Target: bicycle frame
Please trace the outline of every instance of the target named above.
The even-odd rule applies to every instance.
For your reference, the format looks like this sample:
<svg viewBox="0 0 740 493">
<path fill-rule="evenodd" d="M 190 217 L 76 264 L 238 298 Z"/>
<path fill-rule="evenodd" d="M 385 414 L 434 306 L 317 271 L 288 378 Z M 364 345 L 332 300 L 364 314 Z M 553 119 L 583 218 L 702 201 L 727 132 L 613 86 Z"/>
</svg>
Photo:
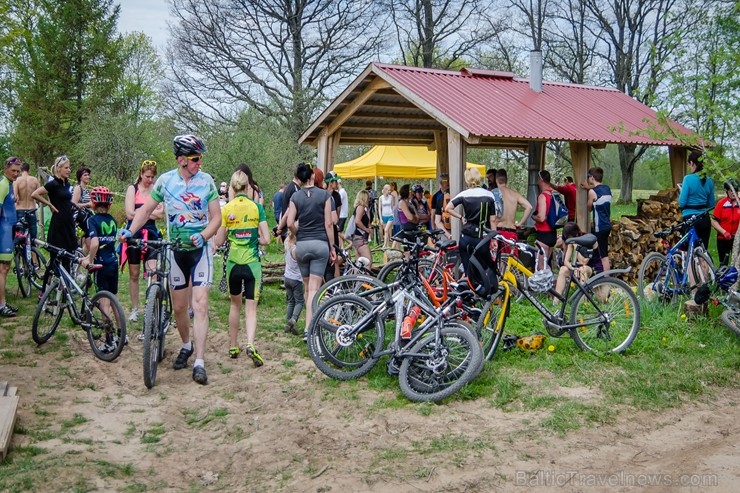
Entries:
<svg viewBox="0 0 740 493">
<path fill-rule="evenodd" d="M 669 248 L 666 254 L 666 269 L 664 273 L 662 266 L 655 276 L 651 286 L 654 291 L 659 291 L 666 294 L 687 294 L 690 290 L 690 285 L 689 270 L 694 258 L 694 249 L 700 246 L 703 248 L 694 227 L 692 225 L 689 230 L 673 247 Z M 688 251 L 684 252 L 679 248 L 688 242 Z M 680 256 L 682 265 L 675 258 L 676 254 Z M 668 242 L 663 238 L 662 243 L 668 248 Z M 670 288 L 671 282 L 678 288 Z M 657 285 L 662 287 L 656 290 Z"/>
</svg>

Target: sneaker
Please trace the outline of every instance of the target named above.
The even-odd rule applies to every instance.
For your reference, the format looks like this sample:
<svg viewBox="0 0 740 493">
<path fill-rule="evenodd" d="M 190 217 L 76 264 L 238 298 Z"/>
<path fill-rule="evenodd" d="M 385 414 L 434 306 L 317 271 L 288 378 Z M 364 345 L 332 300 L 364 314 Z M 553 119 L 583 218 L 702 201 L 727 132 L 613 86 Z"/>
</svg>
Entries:
<svg viewBox="0 0 740 493">
<path fill-rule="evenodd" d="M 298 335 L 298 333 L 295 326 L 296 326 L 296 321 L 293 319 L 289 319 L 286 323 L 284 331 L 286 332 L 284 333 L 289 333 L 294 335 Z"/>
<path fill-rule="evenodd" d="M 263 365 L 264 361 L 257 351 L 253 344 L 247 344 L 246 349 L 247 354 L 252 360 L 255 367 L 259 367 Z"/>
<path fill-rule="evenodd" d="M 203 385 L 207 385 L 207 376 L 205 368 L 202 366 L 198 366 L 193 368 L 193 380 L 197 383 Z"/>
<path fill-rule="evenodd" d="M 303 340 L 306 344 L 307 343 L 308 335 L 307 331 L 305 329 L 304 331 L 303 336 Z"/>
<path fill-rule="evenodd" d="M 190 351 L 182 347 L 172 367 L 176 370 L 182 369 L 187 366 L 187 362 L 189 358 L 193 353 L 193 348 L 191 347 Z"/>
<path fill-rule="evenodd" d="M 12 311 L 12 312 L 16 313 L 18 312 L 18 308 L 6 303 L 6 305 L 4 305 Z"/>
<path fill-rule="evenodd" d="M 2 317 L 11 318 L 16 316 L 16 312 L 13 311 L 8 305 L 4 305 L 0 310 L 0 317 Z"/>
<path fill-rule="evenodd" d="M 138 308 L 133 308 L 129 316 L 128 321 L 133 322 L 138 322 Z"/>
<path fill-rule="evenodd" d="M 233 359 L 239 358 L 238 357 L 239 353 L 240 355 L 240 351 L 239 347 L 233 347 L 228 350 L 229 357 Z"/>
<path fill-rule="evenodd" d="M 141 331 L 137 337 L 138 341 L 143 341 L 145 338 L 144 331 Z"/>
</svg>

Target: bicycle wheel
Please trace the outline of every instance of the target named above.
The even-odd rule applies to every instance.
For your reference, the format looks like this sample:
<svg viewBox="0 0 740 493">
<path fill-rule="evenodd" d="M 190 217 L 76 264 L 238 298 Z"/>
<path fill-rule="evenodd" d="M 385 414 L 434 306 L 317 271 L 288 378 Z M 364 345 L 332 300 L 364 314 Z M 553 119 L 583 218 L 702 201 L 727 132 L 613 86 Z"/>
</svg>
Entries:
<svg viewBox="0 0 740 493">
<path fill-rule="evenodd" d="M 160 326 L 159 335 L 160 339 L 158 347 L 158 361 L 161 362 L 165 356 L 165 342 L 166 336 L 171 320 L 172 315 L 171 304 L 171 296 L 168 290 L 164 289 L 163 301 L 160 310 Z"/>
<path fill-rule="evenodd" d="M 366 321 L 364 326 L 355 334 L 349 336 L 348 331 L 356 327 L 361 320 L 372 312 L 373 306 L 369 301 L 354 295 L 339 295 L 328 300 L 314 313 L 307 335 L 308 351 L 316 366 L 326 375 L 339 380 L 350 380 L 366 374 L 374 367 L 378 360 L 374 355 L 376 348 L 382 347 L 384 338 L 384 323 L 377 317 L 373 317 Z"/>
<path fill-rule="evenodd" d="M 143 372 L 145 385 L 149 390 L 153 387 L 156 379 L 157 367 L 160 360 L 160 346 L 162 342 L 160 339 L 160 324 L 162 320 L 162 292 L 161 287 L 157 284 L 152 284 L 148 291 L 147 296 L 143 330 Z"/>
<path fill-rule="evenodd" d="M 678 295 L 678 288 L 675 277 L 675 272 L 668 264 L 666 256 L 658 252 L 650 252 L 643 260 L 639 268 L 638 278 L 637 295 L 644 301 L 656 301 L 671 302 L 675 301 Z"/>
<path fill-rule="evenodd" d="M 740 336 L 740 311 L 736 310 L 729 309 L 722 312 L 720 320 L 737 335 Z"/>
<path fill-rule="evenodd" d="M 48 261 L 43 253 L 36 247 L 31 247 L 32 257 L 32 266 L 30 279 L 33 286 L 40 290 L 43 286 L 43 279 L 48 265 Z"/>
<path fill-rule="evenodd" d="M 691 269 L 692 269 L 693 281 L 692 289 L 696 287 L 707 285 L 712 286 L 715 280 L 715 270 L 713 262 L 711 258 L 703 248 L 694 248 Z"/>
<path fill-rule="evenodd" d="M 577 292 L 572 299 L 570 324 L 584 324 L 569 330 L 570 335 L 581 349 L 600 353 L 621 353 L 629 347 L 636 337 L 640 324 L 640 307 L 637 297 L 625 282 L 617 278 L 603 277 L 586 284 L 585 288 L 593 299 L 593 303 L 586 297 L 584 291 Z"/>
<path fill-rule="evenodd" d="M 399 268 L 403 265 L 403 260 L 394 260 L 386 263 L 380 270 L 377 275 L 377 279 L 386 284 L 388 284 L 396 280 L 398 273 Z"/>
<path fill-rule="evenodd" d="M 355 294 L 361 297 L 367 297 L 370 302 L 374 304 L 383 301 L 388 292 L 384 290 L 370 295 L 362 294 L 368 291 L 377 288 L 383 288 L 387 286 L 384 283 L 373 277 L 362 275 L 354 275 L 335 278 L 322 285 L 317 292 L 312 302 L 312 310 L 315 312 L 322 303 L 334 296 L 344 294 Z"/>
<path fill-rule="evenodd" d="M 64 289 L 59 280 L 56 279 L 49 284 L 46 291 L 43 295 L 35 312 L 32 327 L 32 338 L 39 345 L 47 342 L 57 329 L 66 306 L 66 301 Z"/>
<path fill-rule="evenodd" d="M 506 320 L 506 316 L 501 319 L 501 310 L 505 303 L 505 293 L 502 289 L 490 300 L 485 303 L 482 313 L 476 325 L 476 333 L 481 343 L 484 359 L 489 361 L 493 359 L 499 343 L 503 335 Z M 500 318 L 502 325 L 498 326 Z"/>
<path fill-rule="evenodd" d="M 14 254 L 14 268 L 17 278 L 20 292 L 23 298 L 29 297 L 31 293 L 31 288 L 30 267 L 23 252 L 16 250 Z"/>
<path fill-rule="evenodd" d="M 114 361 L 121 353 L 127 341 L 126 334 L 126 320 L 124 312 L 116 296 L 107 291 L 100 291 L 91 298 L 84 298 L 83 304 L 84 316 L 83 327 L 86 331 L 91 348 L 96 357 L 107 362 Z"/>
<path fill-rule="evenodd" d="M 402 393 L 410 400 L 418 402 L 438 401 L 450 396 L 459 390 L 478 375 L 483 364 L 483 354 L 478 341 L 471 331 L 460 326 L 447 325 L 440 330 L 440 340 L 438 341 L 433 332 L 419 341 L 403 359 L 399 372 L 399 382 Z"/>
</svg>

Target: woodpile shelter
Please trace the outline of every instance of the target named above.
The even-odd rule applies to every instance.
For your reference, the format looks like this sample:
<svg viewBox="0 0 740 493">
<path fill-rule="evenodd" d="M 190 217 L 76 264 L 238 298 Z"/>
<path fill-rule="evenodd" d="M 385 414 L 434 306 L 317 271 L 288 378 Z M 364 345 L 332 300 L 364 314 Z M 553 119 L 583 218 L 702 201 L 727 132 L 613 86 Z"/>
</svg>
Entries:
<svg viewBox="0 0 740 493">
<path fill-rule="evenodd" d="M 673 181 L 680 182 L 684 174 L 687 154 L 680 139 L 650 137 L 647 129 L 662 130 L 661 135 L 690 135 L 690 131 L 677 123 L 670 123 L 670 129 L 662 129 L 655 111 L 623 93 L 614 89 L 541 81 L 541 53 L 532 52 L 532 73 L 529 80 L 516 77 L 513 73 L 468 68 L 458 71 L 442 70 L 372 63 L 330 104 L 298 140 L 317 148 L 319 166 L 326 171 L 333 168 L 337 145 L 422 145 L 437 152 L 437 172 L 449 173 L 451 194 L 463 189 L 463 174 L 468 146 L 528 151 L 530 199 L 536 191 L 536 172 L 544 168 L 544 146 L 547 141 L 563 141 L 569 143 L 573 166 L 573 175 L 577 181 L 584 179 L 591 164 L 591 148 L 602 148 L 607 144 L 668 145 Z M 577 220 L 582 227 L 588 226 L 586 191 L 578 190 Z M 458 233 L 459 224 L 453 222 L 453 230 Z"/>
</svg>

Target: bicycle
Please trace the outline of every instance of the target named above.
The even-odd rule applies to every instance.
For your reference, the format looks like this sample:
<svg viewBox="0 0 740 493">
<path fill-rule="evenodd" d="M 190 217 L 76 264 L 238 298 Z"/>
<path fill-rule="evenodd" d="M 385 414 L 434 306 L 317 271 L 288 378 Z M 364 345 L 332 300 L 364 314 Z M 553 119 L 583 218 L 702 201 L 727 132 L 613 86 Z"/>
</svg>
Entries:
<svg viewBox="0 0 740 493">
<path fill-rule="evenodd" d="M 693 226 L 700 219 L 709 213 L 705 212 L 678 223 L 667 230 L 653 233 L 654 237 L 658 238 L 667 250 L 665 255 L 658 252 L 651 252 L 642 261 L 638 275 L 638 285 L 637 292 L 641 299 L 648 301 L 655 300 L 672 303 L 680 296 L 687 296 L 698 287 L 714 282 L 714 265 Z M 672 248 L 666 238 L 670 236 L 676 231 L 688 227 L 688 230 Z"/>
<path fill-rule="evenodd" d="M 499 292 L 486 303 L 476 329 L 481 335 L 485 359 L 492 360 L 502 337 L 515 289 L 543 315 L 543 323 L 549 335 L 559 338 L 567 332 L 580 349 L 591 352 L 618 353 L 624 352 L 633 342 L 639 330 L 641 316 L 639 303 L 636 296 L 625 282 L 610 275 L 629 272 L 629 268 L 612 270 L 598 274 L 585 281 L 580 280 L 575 269 L 571 271 L 564 293 L 560 295 L 551 285 L 546 288 L 536 286 L 551 299 L 559 300 L 559 308 L 553 311 L 537 298 L 528 282 L 532 274 L 515 256 L 511 255 L 507 257 L 506 266 L 499 283 Z M 597 240 L 593 234 L 587 234 L 579 237 L 566 240 L 566 244 L 575 244 L 580 254 L 590 259 Z M 538 249 L 527 244 L 507 239 L 494 231 L 489 233 L 491 239 L 536 256 Z M 575 257 L 571 263 L 578 268 L 579 264 Z M 566 307 L 570 307 L 570 314 L 566 320 Z"/>
<path fill-rule="evenodd" d="M 107 291 L 99 291 L 91 297 L 88 296 L 90 273 L 100 269 L 103 265 L 91 264 L 87 266 L 84 277 L 80 276 L 83 287 L 75 280 L 82 256 L 51 245 L 36 239 L 36 244 L 54 254 L 47 268 L 53 276 L 36 309 L 32 325 L 32 338 L 39 346 L 49 340 L 58 327 L 65 309 L 74 323 L 81 326 L 87 335 L 88 341 L 95 356 L 104 361 L 111 362 L 118 357 L 127 341 L 126 334 L 126 321 L 123 309 L 116 296 Z M 62 259 L 68 259 L 73 267 L 71 274 L 62 263 Z M 75 302 L 75 296 L 80 298 L 79 307 Z"/>
<path fill-rule="evenodd" d="M 146 302 L 143 331 L 143 370 L 144 382 L 147 389 L 151 389 L 155 384 L 158 365 L 165 357 L 165 339 L 172 317 L 172 303 L 169 282 L 169 278 L 171 251 L 180 245 L 181 241 L 130 239 L 127 241 L 134 246 L 153 249 L 155 254 L 156 265 L 154 269 L 146 271 L 148 282 L 145 296 Z"/>
<path fill-rule="evenodd" d="M 393 294 L 384 297 L 382 302 L 373 305 L 367 299 L 351 294 L 333 296 L 322 304 L 314 315 L 308 330 L 308 349 L 313 361 L 322 372 L 335 379 L 346 380 L 357 378 L 366 374 L 374 367 L 382 356 L 389 356 L 389 373 L 398 374 L 400 387 L 406 397 L 414 401 L 437 401 L 450 396 L 479 374 L 483 366 L 483 353 L 471 327 L 460 319 L 459 308 L 464 298 L 473 295 L 470 291 L 453 291 L 441 305 L 435 306 L 421 290 L 420 284 L 429 290 L 429 285 L 419 277 L 413 256 L 405 265 L 398 280 L 370 291 L 381 291 Z M 404 316 L 416 307 L 421 321 L 418 327 L 404 329 Z M 394 337 L 386 345 L 385 324 L 392 312 L 395 320 Z M 415 249 L 420 249 L 422 245 L 417 242 Z"/>
<path fill-rule="evenodd" d="M 738 277 L 738 271 L 736 267 L 721 266 L 715 273 L 715 278 L 716 282 L 700 287 L 696 293 L 694 299 L 697 304 L 702 305 L 711 299 L 715 306 L 722 305 L 724 309 L 720 316 L 720 321 L 737 335 L 740 336 L 740 292 L 737 288 Z"/>
<path fill-rule="evenodd" d="M 32 286 L 40 290 L 43 286 L 43 280 L 47 265 L 47 261 L 45 257 L 35 245 L 32 245 L 27 217 L 23 217 L 15 224 L 14 231 L 14 270 L 18 280 L 18 284 L 21 295 L 25 298 L 29 297 L 32 292 Z"/>
</svg>

